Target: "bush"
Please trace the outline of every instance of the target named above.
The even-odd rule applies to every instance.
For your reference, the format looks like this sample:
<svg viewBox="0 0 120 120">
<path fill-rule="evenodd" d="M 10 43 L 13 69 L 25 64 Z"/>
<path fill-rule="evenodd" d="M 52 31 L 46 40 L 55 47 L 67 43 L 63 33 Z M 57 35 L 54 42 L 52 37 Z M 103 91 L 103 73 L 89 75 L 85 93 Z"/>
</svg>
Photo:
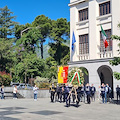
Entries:
<svg viewBox="0 0 120 120">
<path fill-rule="evenodd" d="M 12 79 L 9 73 L 7 73 L 4 71 L 1 72 L 0 70 L 0 85 L 9 86 L 12 80 Z"/>
</svg>

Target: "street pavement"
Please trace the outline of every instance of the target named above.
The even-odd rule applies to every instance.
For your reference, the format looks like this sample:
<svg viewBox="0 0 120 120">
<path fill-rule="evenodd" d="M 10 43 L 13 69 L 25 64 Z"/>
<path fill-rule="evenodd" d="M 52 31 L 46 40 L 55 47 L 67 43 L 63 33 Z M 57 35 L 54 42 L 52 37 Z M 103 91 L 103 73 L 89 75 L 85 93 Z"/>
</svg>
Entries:
<svg viewBox="0 0 120 120">
<path fill-rule="evenodd" d="M 0 120 L 120 120 L 120 105 L 108 103 L 106 104 L 101 104 L 101 102 L 97 100 L 96 101 L 91 103 L 92 104 L 86 104 L 82 102 L 81 102 L 79 107 L 76 107 L 74 103 L 72 103 L 70 107 L 65 107 L 65 103 L 58 103 L 60 102 L 52 103 L 51 104 L 50 99 L 46 98 L 41 98 L 36 101 L 35 101 L 32 99 L 12 99 L 0 100 Z"/>
</svg>

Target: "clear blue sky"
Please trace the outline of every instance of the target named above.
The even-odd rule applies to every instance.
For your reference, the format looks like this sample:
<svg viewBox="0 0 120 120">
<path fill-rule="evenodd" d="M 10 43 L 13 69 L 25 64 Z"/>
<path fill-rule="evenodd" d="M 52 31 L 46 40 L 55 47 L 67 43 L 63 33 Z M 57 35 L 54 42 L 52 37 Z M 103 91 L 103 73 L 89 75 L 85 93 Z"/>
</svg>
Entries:
<svg viewBox="0 0 120 120">
<path fill-rule="evenodd" d="M 14 15 L 18 17 L 17 18 L 15 21 L 20 23 L 21 24 L 32 23 L 37 16 L 43 14 L 48 17 L 55 20 L 59 18 L 67 18 L 68 21 L 70 21 L 70 17 L 69 8 L 68 3 L 69 5 L 70 0 L 0 0 L 0 8 L 2 8 L 7 5 L 9 9 L 13 12 L 14 12 Z"/>
</svg>

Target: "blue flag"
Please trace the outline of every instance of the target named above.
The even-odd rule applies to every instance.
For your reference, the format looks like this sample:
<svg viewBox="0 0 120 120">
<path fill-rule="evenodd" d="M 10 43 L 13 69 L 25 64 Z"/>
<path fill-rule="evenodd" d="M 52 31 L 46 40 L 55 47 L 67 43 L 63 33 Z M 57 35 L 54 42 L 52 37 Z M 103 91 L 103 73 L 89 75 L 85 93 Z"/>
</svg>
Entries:
<svg viewBox="0 0 120 120">
<path fill-rule="evenodd" d="M 74 44 L 76 41 L 74 33 L 74 32 L 73 30 L 72 42 L 72 51 L 74 51 Z"/>
</svg>

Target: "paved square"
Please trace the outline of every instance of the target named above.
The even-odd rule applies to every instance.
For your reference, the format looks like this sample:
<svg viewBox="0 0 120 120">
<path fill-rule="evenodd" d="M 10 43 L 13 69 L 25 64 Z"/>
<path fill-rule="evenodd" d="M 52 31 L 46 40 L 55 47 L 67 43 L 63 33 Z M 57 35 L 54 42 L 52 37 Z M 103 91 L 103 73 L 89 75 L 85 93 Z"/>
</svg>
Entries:
<svg viewBox="0 0 120 120">
<path fill-rule="evenodd" d="M 46 98 L 40 98 L 42 99 L 38 99 L 38 101 L 34 101 L 33 99 L 16 99 L 18 100 L 12 99 L 0 100 L 0 120 L 120 120 L 120 105 L 114 104 L 100 104 L 100 102 L 99 101 L 93 102 L 89 105 L 89 104 L 80 103 L 80 105 L 77 109 L 74 104 L 71 104 L 71 106 L 69 108 L 65 107 L 65 103 L 52 103 L 51 104 L 50 99 Z"/>
</svg>

